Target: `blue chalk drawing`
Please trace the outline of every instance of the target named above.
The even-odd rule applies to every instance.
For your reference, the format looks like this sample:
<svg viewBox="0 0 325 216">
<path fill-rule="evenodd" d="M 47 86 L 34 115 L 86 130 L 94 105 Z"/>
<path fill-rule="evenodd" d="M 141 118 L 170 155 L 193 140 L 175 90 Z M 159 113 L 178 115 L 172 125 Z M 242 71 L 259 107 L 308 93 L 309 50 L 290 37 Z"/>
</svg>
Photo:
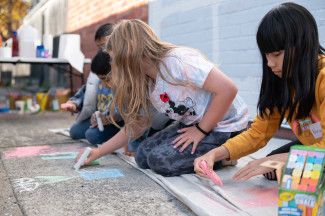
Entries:
<svg viewBox="0 0 325 216">
<path fill-rule="evenodd" d="M 43 160 L 60 160 L 71 159 L 75 159 L 77 157 L 78 153 L 79 152 L 57 152 L 59 153 L 47 154 L 42 154 L 40 155 Z"/>
<path fill-rule="evenodd" d="M 90 171 L 80 171 L 79 173 L 82 178 L 86 180 L 95 180 L 99 179 L 114 178 L 122 177 L 124 176 L 122 172 L 118 169 L 100 169 L 102 170 Z"/>
</svg>

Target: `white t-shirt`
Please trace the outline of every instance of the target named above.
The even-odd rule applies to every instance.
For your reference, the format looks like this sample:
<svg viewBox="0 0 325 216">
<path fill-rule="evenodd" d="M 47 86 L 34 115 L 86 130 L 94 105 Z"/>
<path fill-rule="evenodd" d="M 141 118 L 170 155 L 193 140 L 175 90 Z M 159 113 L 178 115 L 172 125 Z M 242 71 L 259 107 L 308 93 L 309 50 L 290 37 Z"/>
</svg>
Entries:
<svg viewBox="0 0 325 216">
<path fill-rule="evenodd" d="M 211 97 L 211 93 L 202 88 L 205 81 L 209 73 L 213 69 L 214 65 L 203 57 L 200 53 L 192 49 L 183 47 L 179 47 L 171 50 L 163 60 L 163 64 L 159 66 L 161 72 L 165 79 L 165 80 L 158 74 L 155 83 L 150 90 L 150 99 L 154 107 L 160 112 L 165 114 L 170 118 L 181 122 L 188 125 L 200 122 L 210 103 Z M 224 117 L 223 120 L 218 123 L 214 129 L 214 131 L 229 132 L 239 131 L 246 128 L 248 120 L 248 110 L 246 104 L 237 96 L 234 100 L 232 105 Z M 182 81 L 186 86 L 177 84 L 173 84 Z M 169 73 L 174 78 L 171 78 L 168 74 Z M 165 82 L 166 80 L 172 83 Z"/>
</svg>

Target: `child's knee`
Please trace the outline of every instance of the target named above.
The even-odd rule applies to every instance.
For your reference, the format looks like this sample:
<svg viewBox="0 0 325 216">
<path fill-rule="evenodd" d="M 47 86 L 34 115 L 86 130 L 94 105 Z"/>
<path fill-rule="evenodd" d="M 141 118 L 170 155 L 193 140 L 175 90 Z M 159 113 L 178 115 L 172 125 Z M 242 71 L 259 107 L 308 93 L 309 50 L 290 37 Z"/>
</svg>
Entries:
<svg viewBox="0 0 325 216">
<path fill-rule="evenodd" d="M 74 126 L 76 125 L 72 125 L 69 131 L 70 137 L 73 139 L 80 139 L 79 136 L 79 132 L 77 127 Z"/>
<path fill-rule="evenodd" d="M 97 138 L 98 134 L 96 132 L 90 129 L 88 129 L 85 134 L 85 139 L 86 137 L 87 141 L 93 145 L 101 144 L 100 142 L 99 144 L 98 136 Z"/>
<path fill-rule="evenodd" d="M 173 176 L 177 174 L 172 170 L 173 165 L 172 167 L 171 159 L 166 156 L 162 157 L 160 156 L 163 156 L 154 150 L 148 155 L 147 159 L 147 163 L 151 170 L 158 174 L 165 176 Z"/>
</svg>

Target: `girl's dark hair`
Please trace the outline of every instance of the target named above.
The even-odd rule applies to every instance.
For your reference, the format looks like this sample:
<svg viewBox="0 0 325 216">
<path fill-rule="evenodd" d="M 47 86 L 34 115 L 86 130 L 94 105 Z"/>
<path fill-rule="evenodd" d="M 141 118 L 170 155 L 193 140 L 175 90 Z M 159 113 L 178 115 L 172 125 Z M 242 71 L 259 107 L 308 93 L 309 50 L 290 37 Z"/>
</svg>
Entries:
<svg viewBox="0 0 325 216">
<path fill-rule="evenodd" d="M 295 119 L 300 119 L 309 116 L 310 112 L 315 101 L 315 85 L 318 72 L 318 60 L 319 54 L 324 54 L 324 49 L 320 46 L 316 21 L 311 14 L 306 8 L 294 3 L 284 3 L 270 10 L 263 18 L 258 28 L 256 39 L 262 57 L 263 65 L 263 72 L 262 81 L 258 104 L 258 108 L 259 114 L 263 117 L 271 115 L 277 109 L 281 116 L 280 125 L 285 116 L 288 111 L 287 121 L 291 121 Z M 284 57 L 282 71 L 282 78 L 277 77 L 267 65 L 266 53 L 276 52 L 284 49 Z M 293 116 L 296 110 L 298 115 Z"/>
<path fill-rule="evenodd" d="M 98 53 L 93 57 L 91 64 L 91 71 L 97 75 L 106 75 L 111 71 L 110 56 L 108 53 L 100 50 L 100 51 L 96 52 Z"/>
<path fill-rule="evenodd" d="M 107 23 L 102 25 L 96 30 L 95 37 L 95 41 L 98 40 L 103 37 L 109 36 L 112 32 L 113 28 L 113 24 L 111 23 Z"/>
</svg>

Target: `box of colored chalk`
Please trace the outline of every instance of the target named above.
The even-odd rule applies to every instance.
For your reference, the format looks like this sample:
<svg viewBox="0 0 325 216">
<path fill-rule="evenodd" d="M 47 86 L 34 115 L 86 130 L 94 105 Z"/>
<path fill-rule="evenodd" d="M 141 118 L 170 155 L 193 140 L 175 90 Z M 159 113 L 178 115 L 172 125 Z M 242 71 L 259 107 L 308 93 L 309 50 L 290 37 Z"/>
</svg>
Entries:
<svg viewBox="0 0 325 216">
<path fill-rule="evenodd" d="M 282 174 L 279 191 L 278 212 L 278 216 L 319 216 L 323 215 L 323 196 L 325 184 L 324 183 L 324 179 L 325 149 L 305 146 L 293 146 L 290 150 L 289 156 L 283 171 Z"/>
</svg>

